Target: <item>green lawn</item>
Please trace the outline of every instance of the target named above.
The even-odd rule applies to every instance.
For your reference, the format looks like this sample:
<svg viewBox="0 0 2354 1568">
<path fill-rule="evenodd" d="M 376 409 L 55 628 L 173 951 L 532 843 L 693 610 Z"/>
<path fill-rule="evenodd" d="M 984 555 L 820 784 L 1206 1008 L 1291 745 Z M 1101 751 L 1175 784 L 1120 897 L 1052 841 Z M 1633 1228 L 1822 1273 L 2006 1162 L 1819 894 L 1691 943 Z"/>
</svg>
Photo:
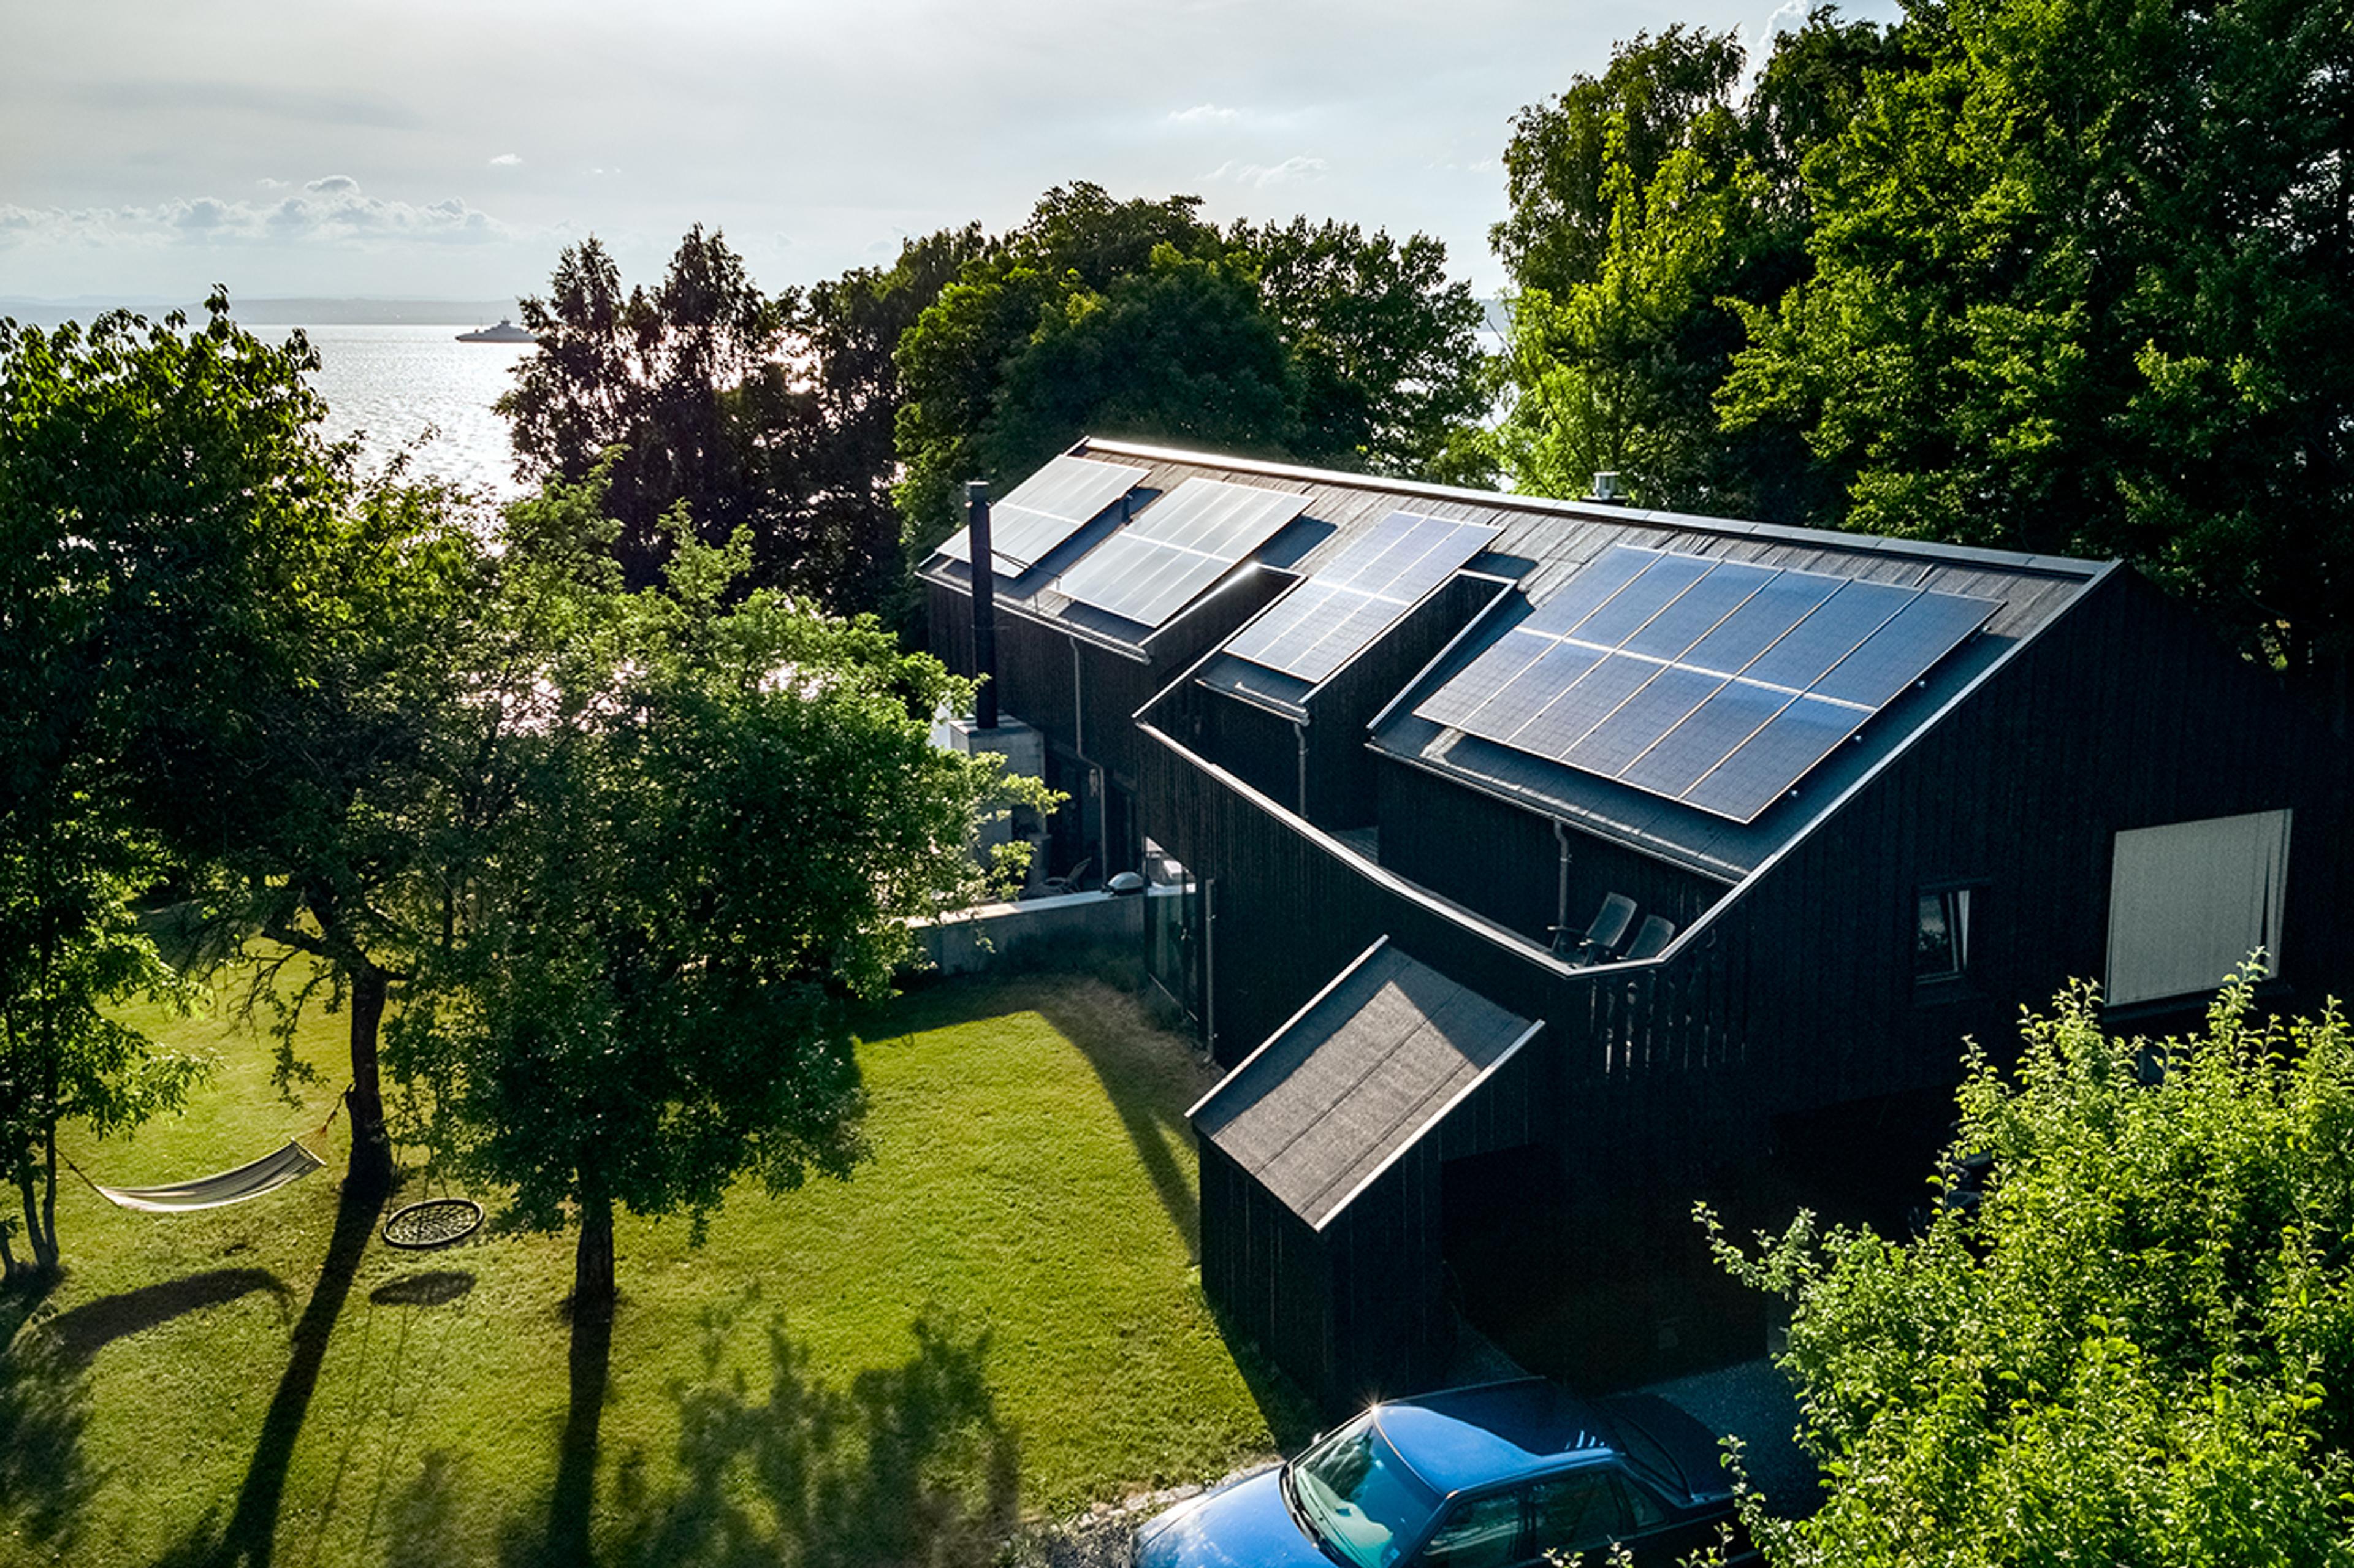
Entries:
<svg viewBox="0 0 2354 1568">
<path fill-rule="evenodd" d="M 1182 1043 L 1154 1029 L 1132 998 L 1094 980 L 941 984 L 869 1014 L 862 1051 L 875 1158 L 847 1183 L 822 1182 L 779 1200 L 739 1192 L 695 1249 L 683 1224 L 620 1223 L 620 1302 L 607 1357 L 573 1365 L 568 1237 L 493 1234 L 435 1255 L 401 1254 L 336 1217 L 344 1128 L 312 1144 L 336 1163 L 294 1187 L 237 1208 L 171 1219 L 124 1214 L 76 1183 L 59 1193 L 69 1276 L 39 1300 L 1 1299 L 0 1562 L 442 1564 L 546 1561 L 553 1518 L 589 1504 L 597 1561 L 605 1564 L 960 1561 L 981 1555 L 1013 1518 L 1217 1472 L 1296 1432 L 1297 1404 L 1232 1353 L 1205 1308 L 1193 1270 L 1195 1165 L 1182 1112 L 1204 1085 Z M 101 1181 L 136 1186 L 237 1164 L 320 1124 L 342 1083 L 341 1017 L 306 1020 L 298 1047 L 324 1080 L 291 1108 L 269 1088 L 267 1046 L 217 1019 L 171 1026 L 174 1040 L 216 1053 L 222 1067 L 185 1118 L 71 1152 Z"/>
</svg>

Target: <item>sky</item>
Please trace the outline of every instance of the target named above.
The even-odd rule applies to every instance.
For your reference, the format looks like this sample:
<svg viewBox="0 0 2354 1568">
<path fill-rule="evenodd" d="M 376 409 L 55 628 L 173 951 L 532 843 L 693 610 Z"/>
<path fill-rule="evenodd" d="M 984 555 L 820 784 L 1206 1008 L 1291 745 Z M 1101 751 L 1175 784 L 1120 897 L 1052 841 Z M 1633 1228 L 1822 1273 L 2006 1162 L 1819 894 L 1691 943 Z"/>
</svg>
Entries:
<svg viewBox="0 0 2354 1568">
<path fill-rule="evenodd" d="M 0 297 L 196 301 L 218 281 L 235 296 L 498 300 L 542 288 L 561 248 L 594 232 L 633 280 L 652 280 L 689 224 L 717 227 L 769 290 L 891 261 L 904 238 L 977 219 L 995 232 L 1017 224 L 1048 186 L 1091 179 L 1121 196 L 1196 193 L 1212 218 L 1329 217 L 1445 240 L 1452 270 L 1489 294 L 1506 283 L 1485 238 L 1506 205 L 1500 161 L 1514 111 L 1606 65 L 1613 41 L 1682 21 L 1762 39 L 1799 18 L 1800 0 L 1108 0 L 1089 7 L 1026 0 L 0 0 L 9 88 L 0 98 Z M 1891 0 L 1861 0 L 1849 15 L 1893 17 Z"/>
</svg>

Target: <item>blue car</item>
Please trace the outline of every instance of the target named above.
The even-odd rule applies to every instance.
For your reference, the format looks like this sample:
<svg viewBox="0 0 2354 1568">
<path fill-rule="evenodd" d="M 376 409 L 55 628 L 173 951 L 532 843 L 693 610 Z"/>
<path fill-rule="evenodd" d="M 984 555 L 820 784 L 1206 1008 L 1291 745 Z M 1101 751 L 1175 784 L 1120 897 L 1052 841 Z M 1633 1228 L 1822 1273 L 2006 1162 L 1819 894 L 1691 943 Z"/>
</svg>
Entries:
<svg viewBox="0 0 2354 1568">
<path fill-rule="evenodd" d="M 1578 1552 L 1599 1564 L 1612 1542 L 1624 1542 L 1638 1564 L 1668 1564 L 1716 1542 L 1735 1510 L 1714 1437 L 1691 1417 L 1648 1395 L 1583 1402 L 1543 1380 L 1527 1378 L 1377 1404 L 1279 1467 L 1245 1477 L 1162 1513 L 1138 1532 L 1138 1568 L 1515 1568 Z"/>
</svg>

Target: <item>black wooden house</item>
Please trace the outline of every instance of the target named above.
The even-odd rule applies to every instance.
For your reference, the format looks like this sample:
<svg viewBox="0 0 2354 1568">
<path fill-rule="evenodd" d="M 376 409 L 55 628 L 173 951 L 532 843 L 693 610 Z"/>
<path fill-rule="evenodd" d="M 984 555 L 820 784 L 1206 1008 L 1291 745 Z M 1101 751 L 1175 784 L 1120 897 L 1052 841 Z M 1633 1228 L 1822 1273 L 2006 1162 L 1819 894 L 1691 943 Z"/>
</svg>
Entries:
<svg viewBox="0 0 2354 1568">
<path fill-rule="evenodd" d="M 1007 496 L 997 511 L 998 686 L 1003 709 L 1045 732 L 1052 782 L 1072 793 L 1055 868 L 1145 869 L 1157 885 L 1153 969 L 1234 1070 L 1198 1107 L 1204 1286 L 1234 1323 L 1333 1405 L 1436 1376 L 1458 1314 L 1576 1376 L 1630 1377 L 1711 1352 L 1711 1326 L 1744 1320 L 1709 1272 L 1688 1209 L 1699 1195 L 1756 1216 L 1945 1104 L 1967 1034 L 1995 1049 L 2072 977 L 2100 980 L 2120 1027 L 2179 1022 L 2252 948 L 2268 954 L 2267 997 L 2306 1007 L 2345 984 L 2353 950 L 2347 751 L 2296 705 L 2122 566 L 1473 492 L 1090 440 Z M 969 648 L 970 567 L 953 545 L 924 566 L 936 648 Z"/>
</svg>

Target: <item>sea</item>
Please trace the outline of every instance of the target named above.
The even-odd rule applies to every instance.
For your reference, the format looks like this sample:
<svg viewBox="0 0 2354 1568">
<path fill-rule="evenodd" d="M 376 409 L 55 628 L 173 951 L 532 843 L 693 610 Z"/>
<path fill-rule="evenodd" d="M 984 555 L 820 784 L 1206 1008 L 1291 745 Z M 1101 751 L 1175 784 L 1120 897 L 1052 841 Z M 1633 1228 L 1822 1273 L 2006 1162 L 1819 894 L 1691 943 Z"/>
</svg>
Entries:
<svg viewBox="0 0 2354 1568">
<path fill-rule="evenodd" d="M 513 369 L 535 350 L 529 344 L 459 343 L 456 325 L 399 324 L 324 324 L 302 329 L 322 360 L 313 383 L 330 410 L 323 429 L 330 438 L 356 440 L 364 470 L 380 470 L 406 452 L 411 475 L 440 477 L 491 501 L 512 499 L 525 488 L 514 479 L 506 424 L 493 409 L 493 401 L 513 384 Z M 256 325 L 249 329 L 268 341 L 283 343 L 294 328 Z"/>
</svg>

